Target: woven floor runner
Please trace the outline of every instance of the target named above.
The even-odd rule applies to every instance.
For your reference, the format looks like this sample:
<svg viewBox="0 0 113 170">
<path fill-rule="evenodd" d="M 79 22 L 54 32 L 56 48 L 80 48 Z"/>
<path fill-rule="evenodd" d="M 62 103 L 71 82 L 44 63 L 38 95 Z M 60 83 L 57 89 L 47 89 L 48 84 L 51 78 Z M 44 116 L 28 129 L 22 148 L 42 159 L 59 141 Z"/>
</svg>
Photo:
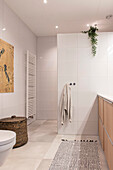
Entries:
<svg viewBox="0 0 113 170">
<path fill-rule="evenodd" d="M 64 140 L 60 145 L 54 159 L 53 160 L 49 170 L 101 170 L 100 166 L 100 162 L 98 150 L 98 145 L 99 145 L 98 141 L 88 140 L 67 141 Z"/>
</svg>

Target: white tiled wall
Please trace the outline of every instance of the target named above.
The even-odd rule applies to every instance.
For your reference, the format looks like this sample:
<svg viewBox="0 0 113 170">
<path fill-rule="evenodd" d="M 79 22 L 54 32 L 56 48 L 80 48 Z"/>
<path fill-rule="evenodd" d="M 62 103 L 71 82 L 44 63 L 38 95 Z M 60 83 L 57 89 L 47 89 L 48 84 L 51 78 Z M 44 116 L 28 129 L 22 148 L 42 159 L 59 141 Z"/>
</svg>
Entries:
<svg viewBox="0 0 113 170">
<path fill-rule="evenodd" d="M 109 83 L 108 82 L 109 88 L 108 86 L 109 92 L 109 94 L 113 96 L 113 34 L 109 33 L 108 34 L 109 37 L 108 42 L 108 47 L 109 45 L 108 52 L 108 81 Z"/>
<path fill-rule="evenodd" d="M 98 40 L 98 44 L 97 55 L 93 58 L 91 51 L 91 47 L 90 42 L 87 35 L 81 33 L 79 34 L 60 34 L 57 36 L 58 44 L 58 105 L 59 101 L 63 87 L 67 83 L 76 82 L 76 86 L 72 88 L 73 111 L 73 119 L 71 124 L 67 122 L 64 126 L 61 126 L 60 118 L 60 114 L 58 111 L 58 132 L 61 134 L 81 134 L 98 135 L 98 108 L 97 93 L 109 94 L 113 95 L 113 39 L 113 33 L 99 33 Z"/>
<path fill-rule="evenodd" d="M 37 40 L 37 119 L 57 119 L 57 37 L 38 37 Z"/>
<path fill-rule="evenodd" d="M 6 117 L 14 115 L 21 116 L 25 116 L 25 58 L 26 50 L 28 50 L 35 54 L 36 54 L 36 37 L 20 19 L 13 13 L 5 3 L 4 0 L 0 0 L 0 38 L 6 41 L 14 46 L 14 93 L 8 93 L 4 94 L 0 93 L 0 118 Z M 7 30 L 3 32 L 2 29 L 4 26 L 6 29 Z"/>
</svg>

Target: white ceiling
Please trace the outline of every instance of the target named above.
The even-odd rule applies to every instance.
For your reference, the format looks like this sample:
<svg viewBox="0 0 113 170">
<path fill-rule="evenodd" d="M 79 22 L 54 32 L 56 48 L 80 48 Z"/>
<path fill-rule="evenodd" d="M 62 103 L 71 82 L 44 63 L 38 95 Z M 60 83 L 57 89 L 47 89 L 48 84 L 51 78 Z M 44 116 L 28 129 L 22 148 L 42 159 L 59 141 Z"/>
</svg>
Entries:
<svg viewBox="0 0 113 170">
<path fill-rule="evenodd" d="M 55 35 L 58 33 L 68 33 L 81 32 L 82 30 L 86 30 L 88 29 L 86 25 L 86 24 L 90 24 L 97 23 L 100 31 L 113 31 L 113 19 L 107 20 L 106 19 L 106 15 L 113 14 L 113 0 L 48 0 L 48 3 L 46 4 L 43 3 L 43 0 L 5 0 L 8 5 L 27 25 L 37 36 L 44 36 Z M 56 24 L 57 26 L 58 24 L 59 28 L 60 29 L 55 29 Z"/>
</svg>

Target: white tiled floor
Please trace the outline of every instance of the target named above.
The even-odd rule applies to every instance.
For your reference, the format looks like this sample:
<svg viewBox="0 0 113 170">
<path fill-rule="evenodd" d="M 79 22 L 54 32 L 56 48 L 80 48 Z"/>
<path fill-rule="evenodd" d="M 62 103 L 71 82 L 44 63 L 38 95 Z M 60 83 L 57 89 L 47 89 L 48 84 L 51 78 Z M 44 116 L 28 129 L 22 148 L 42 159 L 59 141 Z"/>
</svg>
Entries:
<svg viewBox="0 0 113 170">
<path fill-rule="evenodd" d="M 49 167 L 61 142 L 61 139 L 67 139 L 71 140 L 84 138 L 82 139 L 98 139 L 98 137 L 96 136 L 85 136 L 67 135 L 57 135 L 57 122 L 55 121 L 49 121 L 41 120 L 37 120 L 28 127 L 29 140 L 27 144 L 19 148 L 15 149 L 12 150 L 8 158 L 2 167 L 0 167 L 0 170 L 49 170 Z M 108 170 L 104 155 L 102 150 L 101 147 L 99 149 L 100 157 L 102 164 L 102 170 Z"/>
</svg>

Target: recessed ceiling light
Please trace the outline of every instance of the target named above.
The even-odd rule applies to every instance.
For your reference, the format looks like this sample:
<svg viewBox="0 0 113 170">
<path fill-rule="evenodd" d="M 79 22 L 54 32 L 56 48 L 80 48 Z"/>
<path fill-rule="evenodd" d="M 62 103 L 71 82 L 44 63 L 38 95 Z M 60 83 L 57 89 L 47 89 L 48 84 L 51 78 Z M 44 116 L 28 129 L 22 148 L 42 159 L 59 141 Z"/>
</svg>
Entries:
<svg viewBox="0 0 113 170">
<path fill-rule="evenodd" d="M 54 28 L 58 29 L 60 27 L 57 26 Z"/>
<path fill-rule="evenodd" d="M 112 14 L 108 15 L 107 14 L 106 19 L 111 19 L 113 16 Z"/>
<path fill-rule="evenodd" d="M 47 0 L 43 0 L 44 4 L 47 4 Z"/>
<path fill-rule="evenodd" d="M 87 24 L 87 28 L 88 27 L 91 25 Z"/>
<path fill-rule="evenodd" d="M 5 26 L 2 30 L 2 31 L 6 31 L 6 30 Z"/>
</svg>

